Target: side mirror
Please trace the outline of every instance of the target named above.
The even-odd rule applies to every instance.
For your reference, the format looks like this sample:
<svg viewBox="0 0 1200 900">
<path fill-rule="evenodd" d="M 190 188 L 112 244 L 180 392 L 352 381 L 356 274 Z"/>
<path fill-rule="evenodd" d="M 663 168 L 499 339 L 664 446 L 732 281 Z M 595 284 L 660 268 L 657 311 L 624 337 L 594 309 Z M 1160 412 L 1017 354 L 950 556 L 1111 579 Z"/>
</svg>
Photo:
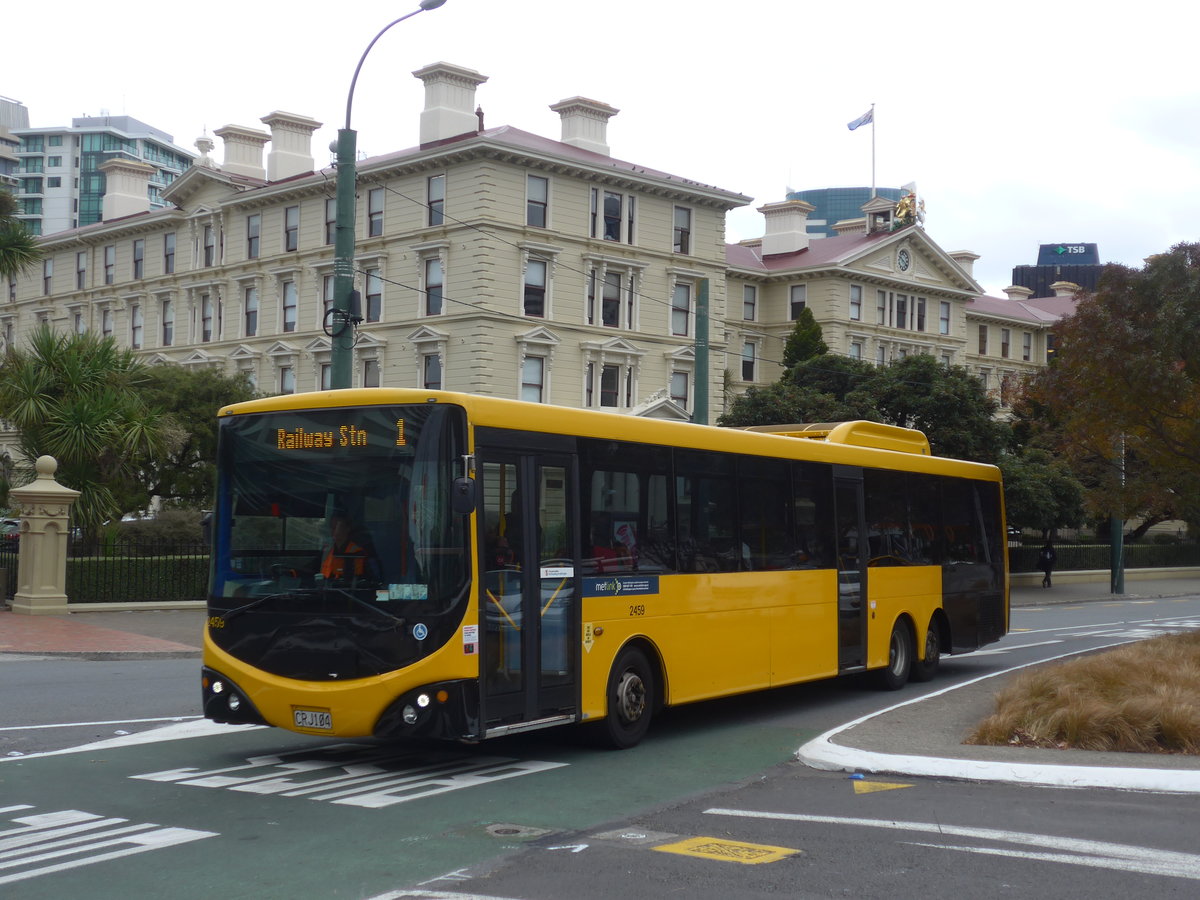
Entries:
<svg viewBox="0 0 1200 900">
<path fill-rule="evenodd" d="M 455 478 L 452 484 L 452 493 L 451 497 L 452 509 L 456 514 L 467 515 L 475 511 L 477 504 L 477 484 L 475 479 L 463 476 Z"/>
</svg>

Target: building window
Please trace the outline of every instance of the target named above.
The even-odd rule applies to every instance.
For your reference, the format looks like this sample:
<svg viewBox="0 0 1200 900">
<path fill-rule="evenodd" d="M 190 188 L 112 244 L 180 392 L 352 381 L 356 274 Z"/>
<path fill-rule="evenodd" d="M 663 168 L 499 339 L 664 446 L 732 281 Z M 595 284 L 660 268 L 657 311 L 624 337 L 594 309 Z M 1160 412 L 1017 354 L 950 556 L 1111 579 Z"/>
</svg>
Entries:
<svg viewBox="0 0 1200 900">
<path fill-rule="evenodd" d="M 285 281 L 283 285 L 282 314 L 283 332 L 294 332 L 297 326 L 298 306 L 298 296 L 295 281 Z"/>
<path fill-rule="evenodd" d="M 175 232 L 165 233 L 163 239 L 163 268 L 164 274 L 173 274 L 175 270 L 176 236 Z"/>
<path fill-rule="evenodd" d="M 324 275 L 322 281 L 322 322 L 328 322 L 331 311 L 334 309 L 336 293 L 336 281 L 334 275 Z"/>
<path fill-rule="evenodd" d="M 205 225 L 203 228 L 203 267 L 210 267 L 214 265 L 215 259 L 215 233 L 212 225 Z"/>
<path fill-rule="evenodd" d="M 284 366 L 279 369 L 279 390 L 281 394 L 290 394 L 295 393 L 295 375 L 293 367 L 289 366 Z"/>
<path fill-rule="evenodd" d="M 669 388 L 669 395 L 671 400 L 684 409 L 689 409 L 689 373 L 682 371 L 673 371 L 671 374 Z"/>
<path fill-rule="evenodd" d="M 442 386 L 442 371 L 441 358 L 438 353 L 422 355 L 422 384 L 425 389 L 432 390 L 440 390 Z"/>
<path fill-rule="evenodd" d="M 545 364 L 545 358 L 537 356 L 526 356 L 522 363 L 521 375 L 522 379 L 520 399 L 529 402 L 543 403 Z"/>
<path fill-rule="evenodd" d="M 634 243 L 634 196 L 592 188 L 590 212 L 591 223 L 590 236 L 616 242 Z"/>
<path fill-rule="evenodd" d="M 926 302 L 926 298 L 913 298 L 914 308 L 915 329 L 920 332 L 925 332 Z"/>
<path fill-rule="evenodd" d="M 378 359 L 368 359 L 363 361 L 363 387 L 380 387 L 380 365 Z"/>
<path fill-rule="evenodd" d="M 789 303 L 789 319 L 794 322 L 799 316 L 800 312 L 806 308 L 807 298 L 807 288 L 806 284 L 800 284 L 790 286 Z"/>
<path fill-rule="evenodd" d="M 692 287 L 690 283 L 676 282 L 672 293 L 671 316 L 671 334 L 681 336 L 686 336 L 690 334 L 690 319 L 692 296 Z"/>
<path fill-rule="evenodd" d="M 130 318 L 131 330 L 130 334 L 131 340 L 131 347 L 136 350 L 142 348 L 143 340 L 143 332 L 144 326 L 142 309 L 140 304 L 133 304 L 130 309 L 131 313 Z"/>
<path fill-rule="evenodd" d="M 53 258 L 47 258 L 43 260 L 43 295 L 48 296 L 52 294 L 53 268 Z"/>
<path fill-rule="evenodd" d="M 205 343 L 210 342 L 213 337 L 213 315 L 214 311 L 212 298 L 210 294 L 206 293 L 201 295 L 201 341 Z"/>
<path fill-rule="evenodd" d="M 366 271 L 365 282 L 365 307 L 364 314 L 367 322 L 380 322 L 382 313 L 382 289 L 383 282 L 380 268 L 371 268 Z"/>
<path fill-rule="evenodd" d="M 673 223 L 673 252 L 683 254 L 690 254 L 692 223 L 692 209 L 676 206 L 674 210 Z"/>
<path fill-rule="evenodd" d="M 1023 343 L 1022 348 L 1022 359 L 1025 361 L 1031 361 L 1032 357 L 1032 333 L 1028 332 L 1023 332 L 1022 339 Z"/>
<path fill-rule="evenodd" d="M 548 211 L 549 179 L 541 176 L 527 175 L 527 214 L 526 221 L 527 225 L 543 228 L 547 227 Z"/>
<path fill-rule="evenodd" d="M 101 329 L 103 337 L 110 337 L 113 333 L 113 312 L 110 308 L 106 308 L 102 311 L 101 320 Z"/>
<path fill-rule="evenodd" d="M 367 225 L 368 237 L 380 237 L 383 233 L 384 219 L 384 188 L 376 188 L 370 190 L 368 194 Z"/>
<path fill-rule="evenodd" d="M 320 365 L 319 376 L 319 390 L 330 390 L 332 386 L 332 377 L 331 379 L 332 366 L 328 362 Z"/>
<path fill-rule="evenodd" d="M 743 285 L 743 321 L 755 321 L 756 317 L 757 295 L 757 287 L 753 285 Z"/>
<path fill-rule="evenodd" d="M 246 221 L 247 239 L 247 259 L 257 259 L 260 254 L 261 224 L 261 214 L 254 214 L 247 217 Z"/>
<path fill-rule="evenodd" d="M 1010 329 L 1001 329 L 1001 358 L 1009 358 L 1010 354 L 1010 348 L 1011 334 Z"/>
<path fill-rule="evenodd" d="M 908 299 L 906 294 L 895 294 L 894 302 L 895 306 L 895 327 L 902 329 L 908 329 Z"/>
<path fill-rule="evenodd" d="M 981 355 L 986 355 L 988 351 L 988 325 L 978 325 L 978 353 Z"/>
<path fill-rule="evenodd" d="M 547 263 L 542 260 L 531 259 L 527 262 L 524 281 L 523 308 L 524 314 L 528 316 L 544 317 L 546 313 Z"/>
<path fill-rule="evenodd" d="M 244 293 L 244 337 L 251 337 L 257 336 L 259 311 L 259 304 L 258 291 L 256 287 L 246 287 Z"/>
<path fill-rule="evenodd" d="M 860 321 L 862 317 L 862 287 L 859 285 L 849 285 L 849 318 L 854 321 Z"/>
<path fill-rule="evenodd" d="M 950 335 L 950 320 L 951 310 L 950 303 L 946 301 L 939 302 L 939 334 L 946 335 Z"/>
<path fill-rule="evenodd" d="M 885 364 L 886 360 L 886 348 L 882 345 L 878 345 L 876 351 L 876 365 L 881 366 Z"/>
<path fill-rule="evenodd" d="M 851 359 L 860 360 L 862 359 L 863 345 L 861 341 L 852 341 L 849 348 L 849 356 Z"/>
<path fill-rule="evenodd" d="M 109 245 L 104 248 L 104 281 L 105 285 L 112 285 L 115 280 L 115 246 Z"/>
<path fill-rule="evenodd" d="M 442 263 L 440 257 L 425 259 L 424 272 L 426 307 L 425 315 L 440 315 L 443 310 L 443 300 L 444 276 Z"/>
<path fill-rule="evenodd" d="M 887 325 L 887 292 L 883 290 L 877 290 L 877 317 L 876 324 L 883 325 Z"/>
<path fill-rule="evenodd" d="M 325 218 L 324 241 L 326 245 L 333 245 L 336 240 L 336 211 L 337 203 L 336 198 L 327 198 L 325 201 Z"/>
<path fill-rule="evenodd" d="M 605 365 L 601 367 L 599 395 L 601 407 L 615 407 L 619 406 L 620 390 L 620 365 Z"/>
<path fill-rule="evenodd" d="M 174 324 L 174 315 L 173 300 L 167 299 L 162 301 L 161 306 L 162 330 L 162 346 L 173 346 Z"/>
<path fill-rule="evenodd" d="M 445 175 L 434 175 L 427 178 L 428 216 L 428 225 L 433 226 L 444 224 L 445 189 Z"/>
<path fill-rule="evenodd" d="M 743 343 L 742 356 L 742 381 L 755 381 L 755 344 L 751 341 L 747 341 Z"/>
<path fill-rule="evenodd" d="M 599 322 L 597 322 L 597 293 L 598 270 L 593 269 L 589 271 L 587 307 L 588 324 L 601 324 L 607 327 L 622 327 L 622 296 L 625 296 L 625 318 L 624 327 L 631 328 L 633 320 L 633 278 L 629 277 L 628 284 L 622 273 L 608 271 L 604 272 L 599 301 Z"/>
<path fill-rule="evenodd" d="M 286 207 L 284 214 L 284 251 L 296 251 L 298 247 L 298 242 L 300 218 L 300 211 L 299 206 Z"/>
<path fill-rule="evenodd" d="M 139 280 L 144 277 L 145 239 L 137 239 L 133 241 L 132 251 L 133 255 L 133 278 Z"/>
<path fill-rule="evenodd" d="M 86 287 L 87 251 L 79 251 L 76 255 L 76 289 L 81 290 Z"/>
<path fill-rule="evenodd" d="M 62 180 L 60 176 L 55 176 L 46 178 L 46 188 L 60 188 Z"/>
</svg>

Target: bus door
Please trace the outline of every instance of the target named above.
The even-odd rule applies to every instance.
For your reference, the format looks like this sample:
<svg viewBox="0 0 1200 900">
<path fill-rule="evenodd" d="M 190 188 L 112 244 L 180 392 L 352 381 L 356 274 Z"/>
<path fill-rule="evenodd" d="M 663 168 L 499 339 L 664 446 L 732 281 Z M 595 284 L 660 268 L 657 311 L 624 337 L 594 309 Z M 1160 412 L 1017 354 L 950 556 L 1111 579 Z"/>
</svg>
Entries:
<svg viewBox="0 0 1200 900">
<path fill-rule="evenodd" d="M 577 706 L 576 682 L 579 617 L 576 570 L 577 540 L 573 527 L 577 508 L 573 457 L 544 453 L 490 452 L 485 449 L 478 453 L 483 484 L 481 617 L 484 727 L 488 735 L 522 730 L 521 723 L 534 726 L 572 720 Z"/>
<path fill-rule="evenodd" d="M 838 668 L 844 672 L 865 667 L 867 630 L 866 607 L 868 562 L 867 555 L 869 551 L 865 519 L 862 469 L 840 466 L 834 466 L 835 492 L 836 539 L 838 568 Z"/>
</svg>

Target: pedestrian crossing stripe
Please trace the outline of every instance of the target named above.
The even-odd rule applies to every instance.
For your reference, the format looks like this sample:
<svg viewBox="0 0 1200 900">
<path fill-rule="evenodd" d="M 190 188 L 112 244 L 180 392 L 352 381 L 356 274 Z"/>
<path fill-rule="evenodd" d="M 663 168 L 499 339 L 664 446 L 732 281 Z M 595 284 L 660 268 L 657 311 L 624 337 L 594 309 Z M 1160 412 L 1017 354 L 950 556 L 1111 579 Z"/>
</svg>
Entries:
<svg viewBox="0 0 1200 900">
<path fill-rule="evenodd" d="M 716 859 L 747 864 L 756 864 L 774 862 L 801 853 L 795 849 L 731 841 L 712 837 L 695 837 L 669 844 L 654 847 L 653 850 L 707 859 Z"/>
<path fill-rule="evenodd" d="M 911 787 L 911 784 L 904 784 L 864 781 L 854 781 L 853 784 L 855 794 L 864 794 L 891 790 Z"/>
</svg>

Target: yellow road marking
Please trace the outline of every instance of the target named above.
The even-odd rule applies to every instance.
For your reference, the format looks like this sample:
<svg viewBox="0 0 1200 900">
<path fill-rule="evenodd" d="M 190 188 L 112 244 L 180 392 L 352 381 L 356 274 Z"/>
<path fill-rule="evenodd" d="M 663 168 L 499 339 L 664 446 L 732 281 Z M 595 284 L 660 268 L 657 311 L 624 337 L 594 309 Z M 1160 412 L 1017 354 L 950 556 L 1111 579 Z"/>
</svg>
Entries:
<svg viewBox="0 0 1200 900">
<path fill-rule="evenodd" d="M 795 849 L 739 842 L 711 837 L 696 837 L 651 848 L 655 850 L 702 858 L 737 862 L 745 864 L 756 864 L 778 861 L 801 852 Z"/>
<path fill-rule="evenodd" d="M 855 794 L 864 794 L 877 792 L 911 787 L 911 784 L 903 784 L 865 781 L 854 781 L 853 784 Z"/>
</svg>

